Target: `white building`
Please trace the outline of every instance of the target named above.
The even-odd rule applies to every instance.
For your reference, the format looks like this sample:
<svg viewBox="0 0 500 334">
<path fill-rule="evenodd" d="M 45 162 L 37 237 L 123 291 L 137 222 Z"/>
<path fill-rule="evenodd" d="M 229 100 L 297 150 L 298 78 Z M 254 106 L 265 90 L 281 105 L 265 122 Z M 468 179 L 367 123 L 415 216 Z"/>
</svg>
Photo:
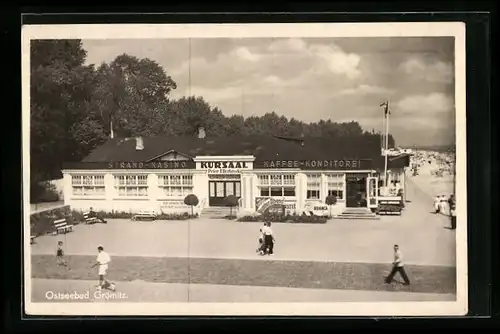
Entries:
<svg viewBox="0 0 500 334">
<path fill-rule="evenodd" d="M 383 177 L 384 159 L 380 154 L 379 139 L 349 138 L 332 141 L 316 138 L 292 139 L 262 136 L 258 137 L 222 137 L 120 138 L 112 139 L 96 149 L 80 163 L 68 163 L 63 170 L 64 180 L 64 202 L 73 209 L 88 210 L 90 206 L 99 211 L 137 212 L 142 209 L 154 209 L 159 212 L 170 213 L 191 211 L 184 203 L 185 195 L 194 194 L 199 198 L 198 213 L 208 207 L 224 206 L 224 198 L 230 194 L 239 198 L 239 214 L 254 213 L 262 210 L 274 201 L 282 202 L 289 212 L 300 213 L 315 205 L 324 204 L 328 194 L 337 196 L 336 210 L 343 210 L 348 207 L 365 207 L 374 210 L 377 206 Z M 404 171 L 410 160 L 404 156 L 388 157 L 388 184 L 404 191 Z"/>
</svg>

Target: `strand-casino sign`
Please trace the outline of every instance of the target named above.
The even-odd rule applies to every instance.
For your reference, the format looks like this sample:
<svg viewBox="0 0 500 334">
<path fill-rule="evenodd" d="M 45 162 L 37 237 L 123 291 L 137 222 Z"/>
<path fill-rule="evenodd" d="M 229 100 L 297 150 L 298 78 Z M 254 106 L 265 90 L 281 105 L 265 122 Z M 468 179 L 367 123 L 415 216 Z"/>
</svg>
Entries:
<svg viewBox="0 0 500 334">
<path fill-rule="evenodd" d="M 314 170 L 358 170 L 371 169 L 371 160 L 366 159 L 362 160 L 354 159 L 339 159 L 335 160 L 266 160 L 259 162 L 255 162 L 254 168 L 267 169 L 291 169 Z"/>
</svg>

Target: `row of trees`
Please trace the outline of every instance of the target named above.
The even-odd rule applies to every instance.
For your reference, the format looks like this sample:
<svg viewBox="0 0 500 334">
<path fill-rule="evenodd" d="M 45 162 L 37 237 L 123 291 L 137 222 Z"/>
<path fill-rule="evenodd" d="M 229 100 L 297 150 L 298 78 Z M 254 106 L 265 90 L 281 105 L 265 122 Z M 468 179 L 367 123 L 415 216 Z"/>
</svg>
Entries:
<svg viewBox="0 0 500 334">
<path fill-rule="evenodd" d="M 201 97 L 189 96 L 174 100 L 170 99 L 170 93 L 177 88 L 176 83 L 158 63 L 149 59 L 142 59 L 126 54 L 118 55 L 113 61 L 99 65 L 86 65 L 86 53 L 80 40 L 33 40 L 31 44 L 31 78 L 30 82 L 31 134 L 31 175 L 32 183 L 59 177 L 62 163 L 81 160 L 94 148 L 109 138 L 111 128 L 116 136 L 175 136 L 194 135 L 200 126 L 204 127 L 209 136 L 273 135 L 294 136 L 320 136 L 329 137 L 359 135 L 365 133 L 357 122 L 337 123 L 327 120 L 309 124 L 271 112 L 259 117 L 226 116 L 217 107 L 213 107 Z M 367 135 L 377 135 L 373 131 Z"/>
</svg>

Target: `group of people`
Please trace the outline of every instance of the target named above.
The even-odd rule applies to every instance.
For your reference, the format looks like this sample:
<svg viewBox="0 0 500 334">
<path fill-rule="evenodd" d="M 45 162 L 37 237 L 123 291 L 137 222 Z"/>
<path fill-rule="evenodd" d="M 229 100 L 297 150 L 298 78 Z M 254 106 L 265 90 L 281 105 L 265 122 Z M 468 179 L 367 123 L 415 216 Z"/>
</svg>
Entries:
<svg viewBox="0 0 500 334">
<path fill-rule="evenodd" d="M 109 281 L 106 277 L 108 268 L 108 264 L 111 262 L 111 258 L 109 254 L 105 252 L 103 246 L 98 246 L 97 250 L 98 254 L 95 262 L 90 268 L 98 267 L 99 284 L 97 286 L 97 290 L 108 289 L 112 291 L 116 290 L 115 284 Z M 64 251 L 63 247 L 64 245 L 62 241 L 59 241 L 57 245 L 56 254 L 56 261 L 58 266 L 63 266 L 67 269 L 70 269 L 67 262 L 64 258 Z"/>
<path fill-rule="evenodd" d="M 434 202 L 434 212 L 437 214 L 444 214 L 450 216 L 451 225 L 451 229 L 454 230 L 456 229 L 456 201 L 455 197 L 452 193 L 447 199 L 445 195 L 439 195 L 435 197 Z"/>
</svg>

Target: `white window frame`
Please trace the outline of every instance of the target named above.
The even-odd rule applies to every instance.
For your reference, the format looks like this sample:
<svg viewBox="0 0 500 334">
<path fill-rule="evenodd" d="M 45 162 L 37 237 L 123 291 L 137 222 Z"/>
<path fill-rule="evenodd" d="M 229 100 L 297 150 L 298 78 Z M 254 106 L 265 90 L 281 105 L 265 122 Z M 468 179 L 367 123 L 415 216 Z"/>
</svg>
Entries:
<svg viewBox="0 0 500 334">
<path fill-rule="evenodd" d="M 268 174 L 258 174 L 258 183 L 259 193 L 260 197 L 283 198 L 296 198 L 296 187 L 295 174 L 285 173 L 270 173 Z M 293 189 L 293 195 L 287 195 L 287 190 L 289 191 Z M 275 193 L 279 188 L 279 194 Z M 263 195 L 264 191 L 268 193 Z"/>
<path fill-rule="evenodd" d="M 326 173 L 325 175 L 327 182 L 327 196 L 334 195 L 337 197 L 337 200 L 341 201 L 345 200 L 345 174 L 339 173 Z"/>
<path fill-rule="evenodd" d="M 321 189 L 322 177 L 321 173 L 309 173 L 311 174 L 306 174 L 307 180 L 306 195 L 306 199 L 311 200 L 320 200 L 321 198 Z"/>
<path fill-rule="evenodd" d="M 148 174 L 141 173 L 133 174 L 115 174 L 114 177 L 115 187 L 117 195 L 122 198 L 131 197 L 148 197 L 149 193 Z"/>
<path fill-rule="evenodd" d="M 158 178 L 158 186 L 161 190 L 161 198 L 183 198 L 188 195 L 194 193 L 194 189 L 193 174 L 187 173 L 170 173 L 168 174 L 157 174 Z"/>
<path fill-rule="evenodd" d="M 104 174 L 71 174 L 72 196 L 86 196 L 105 197 L 106 193 Z"/>
</svg>

